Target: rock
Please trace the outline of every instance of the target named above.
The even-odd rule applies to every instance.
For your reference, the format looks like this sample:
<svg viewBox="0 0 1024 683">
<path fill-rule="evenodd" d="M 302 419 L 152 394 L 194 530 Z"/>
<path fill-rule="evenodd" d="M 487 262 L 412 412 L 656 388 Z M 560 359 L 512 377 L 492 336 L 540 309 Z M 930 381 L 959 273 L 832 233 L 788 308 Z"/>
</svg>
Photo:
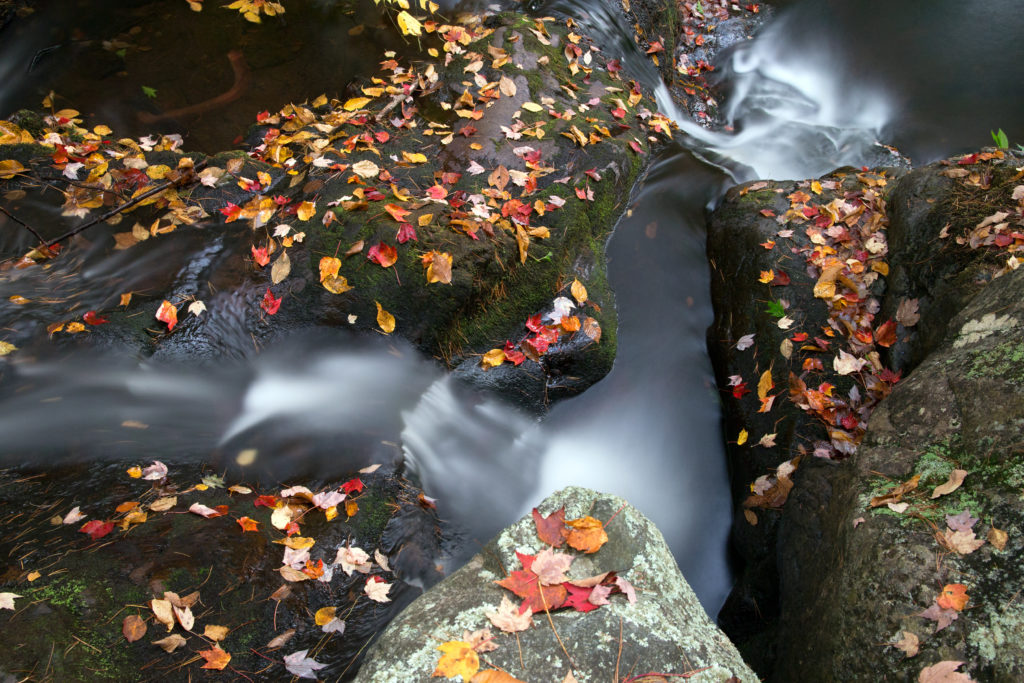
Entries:
<svg viewBox="0 0 1024 683">
<path fill-rule="evenodd" d="M 538 507 L 545 516 L 565 505 L 567 520 L 589 515 L 607 523 L 608 543 L 590 556 L 568 550 L 575 558 L 568 575 L 579 578 L 613 570 L 636 586 L 637 602 L 631 605 L 623 595 L 612 595 L 609 604 L 585 613 L 563 610 L 550 613 L 555 630 L 575 662 L 575 678 L 581 682 L 605 680 L 613 672 L 638 674 L 656 672 L 680 674 L 703 669 L 693 680 L 725 681 L 734 676 L 743 681 L 757 680 L 727 638 L 710 621 L 685 581 L 659 531 L 635 508 L 616 496 L 573 487 L 555 493 Z M 491 540 L 469 563 L 417 599 L 393 622 L 372 647 L 357 680 L 378 683 L 429 679 L 441 655 L 437 648 L 441 643 L 462 638 L 462 632 L 491 627 L 497 649 L 485 654 L 487 662 L 525 681 L 562 681 L 569 671 L 567 660 L 544 615 L 534 615 L 531 627 L 515 636 L 494 629 L 484 614 L 495 610 L 503 597 L 512 594 L 493 583 L 521 565 L 514 552 L 535 553 L 542 549 L 533 519 L 529 514 Z"/>
<path fill-rule="evenodd" d="M 604 244 L 652 147 L 651 140 L 671 138 L 670 122 L 656 113 L 652 94 L 624 77 L 608 52 L 558 22 L 507 12 L 423 37 L 423 62 L 385 61 L 377 84 L 366 81 L 366 96 L 343 102 L 322 98 L 263 116 L 250 135 L 250 149 L 209 156 L 182 153 L 180 139 L 107 142 L 74 121 L 49 121 L 46 146 L 25 118 L 4 125 L 2 160 L 62 176 L 52 159 L 54 135 L 69 145 L 75 136 L 86 167 L 67 171 L 84 183 L 90 173 L 97 190 L 81 184 L 62 208 L 70 226 L 85 222 L 138 189 L 148 191 L 175 177 L 178 184 L 122 216 L 118 226 L 98 224 L 67 241 L 63 252 L 45 266 L 0 274 L 23 299 L 0 302 L 6 340 L 21 349 L 114 347 L 143 356 L 196 359 L 241 356 L 295 329 L 345 327 L 379 335 L 378 306 L 394 317 L 394 332 L 450 366 L 480 363 L 480 356 L 509 342 L 529 357 L 516 371 L 540 380 L 488 378 L 481 383 L 517 394 L 525 387 L 533 405 L 583 390 L 606 373 L 614 360 L 616 315 L 605 272 Z M 546 317 L 549 338 L 530 350 L 537 333 L 525 325 L 531 316 L 549 314 L 577 279 L 590 295 L 572 309 L 583 329 Z M 47 199 L 12 175 L 2 184 L 28 193 L 9 208 L 38 224 L 48 240 L 69 227 L 31 219 Z M 22 229 L 4 247 L 5 255 L 17 258 L 31 249 L 32 235 Z M 174 328 L 153 318 L 164 299 L 178 307 Z M 110 322 L 84 326 L 80 315 L 90 309 Z M 590 317 L 605 331 L 599 343 L 587 331 Z M 337 280 L 321 270 L 321 261 L 335 259 Z M 194 315 L 185 310 L 195 300 L 204 301 L 206 312 Z M 111 158 L 105 174 L 88 159 Z M 397 250 L 374 262 L 369 257 L 381 248 Z M 428 47 L 440 50 L 451 62 L 424 54 Z M 66 285 L 59 297 L 49 296 L 58 280 Z M 431 255 L 437 256 L 437 271 L 427 270 Z"/>
<path fill-rule="evenodd" d="M 1024 274 L 1020 270 L 994 280 L 948 323 L 949 332 L 939 347 L 874 411 L 862 449 L 829 478 L 831 486 L 813 489 L 801 500 L 791 500 L 780 537 L 782 612 L 776 680 L 878 680 L 878 671 L 888 672 L 887 680 L 915 680 L 920 669 L 945 659 L 968 662 L 963 669 L 976 680 L 1015 681 L 1024 677 L 1024 609 L 1015 598 L 1023 578 L 1018 557 L 1024 545 L 1024 507 L 1019 494 L 1024 485 L 1024 459 L 1019 440 L 1024 424 Z M 917 616 L 931 605 L 946 584 L 964 584 L 970 600 L 950 626 L 938 631 L 936 622 Z M 967 511 L 978 520 L 970 531 L 980 539 L 989 539 L 978 549 L 964 555 L 942 546 L 936 535 L 948 532 L 948 518 Z M 884 505 L 870 509 L 870 500 L 916 475 L 921 477 L 916 491 L 902 497 L 909 508 L 900 514 Z M 921 654 L 911 660 L 892 647 L 878 645 L 898 641 L 902 630 L 919 636 Z M 934 488 L 946 482 L 954 469 L 967 470 L 965 482 L 954 492 L 932 498 Z M 816 518 L 818 546 L 811 550 L 805 534 L 788 534 L 786 529 Z M 1002 550 L 993 545 L 992 529 L 1004 530 L 1009 538 Z"/>
</svg>

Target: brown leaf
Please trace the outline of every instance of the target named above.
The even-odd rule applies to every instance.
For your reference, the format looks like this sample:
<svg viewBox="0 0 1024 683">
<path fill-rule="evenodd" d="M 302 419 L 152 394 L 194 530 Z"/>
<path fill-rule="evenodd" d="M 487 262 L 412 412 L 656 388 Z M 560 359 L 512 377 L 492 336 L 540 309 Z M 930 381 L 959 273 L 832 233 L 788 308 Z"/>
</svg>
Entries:
<svg viewBox="0 0 1024 683">
<path fill-rule="evenodd" d="M 510 180 L 510 176 L 508 170 L 503 165 L 499 165 L 488 177 L 488 184 L 496 188 L 500 191 L 504 190 Z"/>
<path fill-rule="evenodd" d="M 902 631 L 900 640 L 894 643 L 893 646 L 904 652 L 908 659 L 917 655 L 919 650 L 919 638 L 913 633 L 909 631 Z"/>
<path fill-rule="evenodd" d="M 584 319 L 581 330 L 588 337 L 596 343 L 600 342 L 602 333 L 600 325 L 593 317 L 588 317 Z"/>
<path fill-rule="evenodd" d="M 178 634 L 171 634 L 162 639 L 153 642 L 153 644 L 158 646 L 169 653 L 174 652 L 179 647 L 186 643 L 186 639 Z"/>
<path fill-rule="evenodd" d="M 935 634 L 947 627 L 954 621 L 958 619 L 959 615 L 957 611 L 953 609 L 945 609 L 934 603 L 926 609 L 916 615 L 937 622 Z"/>
<path fill-rule="evenodd" d="M 561 547 L 567 539 L 568 533 L 565 527 L 565 511 L 564 506 L 544 518 L 537 508 L 533 508 L 532 513 L 536 528 L 538 537 L 541 541 L 553 547 Z"/>
<path fill-rule="evenodd" d="M 266 648 L 271 649 L 282 647 L 285 644 L 295 635 L 296 629 L 292 628 L 285 631 L 275 637 L 267 643 Z"/>
<path fill-rule="evenodd" d="M 933 499 L 948 494 L 958 489 L 962 484 L 968 473 L 966 470 L 958 469 L 954 469 L 951 473 L 948 481 L 936 487 L 929 498 Z"/>
<path fill-rule="evenodd" d="M 914 490 L 917 486 L 920 479 L 920 475 L 915 475 L 910 479 L 900 484 L 885 494 L 872 498 L 870 502 L 870 507 L 874 508 L 891 503 L 897 503 L 901 501 L 902 496 Z"/>
<path fill-rule="evenodd" d="M 897 322 L 907 327 L 911 327 L 917 324 L 920 319 L 918 299 L 904 299 L 899 304 L 895 318 Z"/>
<path fill-rule="evenodd" d="M 521 614 L 518 608 L 506 595 L 502 595 L 502 601 L 495 612 L 489 612 L 485 614 L 492 624 L 503 631 L 511 633 L 525 630 L 529 628 L 532 622 L 532 610 L 528 608 Z"/>
<path fill-rule="evenodd" d="M 135 642 L 144 636 L 147 630 L 146 622 L 138 615 L 129 615 L 123 620 L 122 631 L 125 638 L 128 642 Z"/>
<path fill-rule="evenodd" d="M 230 629 L 226 626 L 214 625 L 206 625 L 204 629 L 204 637 L 213 641 L 218 642 L 224 639 L 227 635 Z"/>
<path fill-rule="evenodd" d="M 1005 547 L 1009 537 L 1005 531 L 992 527 L 989 531 L 986 537 L 989 543 L 998 550 L 1002 551 Z"/>
<path fill-rule="evenodd" d="M 946 529 L 943 533 L 937 534 L 937 538 L 942 545 L 951 550 L 963 555 L 972 553 L 986 543 L 983 539 L 977 539 L 974 530 L 964 531 L 954 531 L 950 529 Z"/>
<path fill-rule="evenodd" d="M 175 621 L 170 600 L 152 599 L 150 603 L 151 608 L 158 621 L 164 624 L 169 632 L 173 630 Z"/>
</svg>

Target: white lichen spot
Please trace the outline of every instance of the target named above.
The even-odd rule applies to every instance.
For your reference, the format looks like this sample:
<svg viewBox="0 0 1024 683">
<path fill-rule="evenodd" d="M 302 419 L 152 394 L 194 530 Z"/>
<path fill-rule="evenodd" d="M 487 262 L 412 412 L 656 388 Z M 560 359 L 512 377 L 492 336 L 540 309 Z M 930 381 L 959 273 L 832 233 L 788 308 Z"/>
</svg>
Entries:
<svg viewBox="0 0 1024 683">
<path fill-rule="evenodd" d="M 997 316 L 993 313 L 987 313 L 979 320 L 971 320 L 963 325 L 954 344 L 954 348 L 961 348 L 969 344 L 973 344 L 995 333 L 1011 329 L 1020 323 L 1017 319 L 1009 315 Z"/>
</svg>

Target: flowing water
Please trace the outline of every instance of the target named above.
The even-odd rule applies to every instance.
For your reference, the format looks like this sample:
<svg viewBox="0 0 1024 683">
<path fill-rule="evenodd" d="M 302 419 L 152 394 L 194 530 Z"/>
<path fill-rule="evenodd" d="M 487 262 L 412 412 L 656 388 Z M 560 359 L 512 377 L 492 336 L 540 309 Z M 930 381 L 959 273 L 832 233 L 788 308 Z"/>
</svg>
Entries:
<svg viewBox="0 0 1024 683">
<path fill-rule="evenodd" d="M 341 333 L 282 341 L 258 355 L 249 339 L 224 338 L 219 363 L 198 368 L 179 361 L 117 357 L 57 359 L 15 366 L 0 395 L 3 465 L 65 458 L 164 459 L 210 458 L 230 464 L 238 450 L 253 447 L 276 456 L 256 462 L 264 480 L 325 480 L 373 462 L 409 462 L 453 526 L 463 530 L 463 556 L 556 488 L 575 483 L 623 495 L 659 524 L 707 611 L 715 615 L 731 585 L 726 551 L 731 512 L 716 393 L 703 339 L 711 317 L 704 243 L 704 211 L 735 181 L 758 177 L 813 177 L 842 164 L 865 165 L 890 158 L 876 140 L 895 143 L 918 162 L 987 143 L 987 129 L 1003 127 L 1014 141 L 1024 137 L 1018 62 L 1009 47 L 1024 25 L 1011 0 L 929 2 L 927 10 L 845 1 L 796 3 L 786 6 L 756 40 L 731 50 L 720 65 L 731 133 L 707 131 L 678 113 L 613 8 L 568 0 L 554 4 L 623 50 L 625 64 L 660 91 L 660 106 L 677 117 L 682 139 L 652 162 L 607 248 L 619 314 L 618 357 L 609 376 L 578 397 L 562 401 L 539 423 L 493 397 L 472 393 L 402 343 L 353 338 Z M 255 87 L 215 114 L 188 115 L 159 125 L 184 130 L 190 148 L 211 150 L 228 146 L 256 112 L 320 94 L 342 94 L 349 80 L 370 70 L 382 49 L 401 46 L 366 3 L 290 3 L 285 20 L 255 28 L 232 16 L 223 29 L 181 47 L 183 25 L 203 25 L 181 3 L 90 2 L 41 4 L 47 12 L 63 8 L 52 24 L 43 12 L 12 40 L 8 27 L 0 56 L 0 115 L 38 102 L 52 87 L 87 116 L 132 134 L 148 132 L 136 112 L 180 109 L 201 102 L 232 85 L 228 51 L 242 50 Z M 133 266 L 94 255 L 79 287 L 122 291 Z M 49 283 L 0 281 L 0 300 Z M 956 35 L 968 42 L 956 59 L 945 60 L 945 46 Z M 125 420 L 150 425 L 126 435 Z M 159 89 L 155 102 L 142 95 L 142 85 Z M 5 308 L 5 325 L 16 324 L 16 314 Z"/>
</svg>

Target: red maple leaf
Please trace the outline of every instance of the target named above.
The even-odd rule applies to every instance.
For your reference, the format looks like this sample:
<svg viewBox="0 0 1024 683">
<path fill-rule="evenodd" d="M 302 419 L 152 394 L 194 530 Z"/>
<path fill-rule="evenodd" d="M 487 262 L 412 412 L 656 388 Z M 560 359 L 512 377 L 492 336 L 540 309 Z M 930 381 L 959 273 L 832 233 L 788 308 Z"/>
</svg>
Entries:
<svg viewBox="0 0 1024 683">
<path fill-rule="evenodd" d="M 233 203 L 229 202 L 226 206 L 220 209 L 220 211 L 226 218 L 226 222 L 232 222 L 237 220 L 241 211 L 241 207 Z"/>
<path fill-rule="evenodd" d="M 341 485 L 341 489 L 347 494 L 351 495 L 352 493 L 361 492 L 364 488 L 364 483 L 357 477 L 346 482 Z"/>
<path fill-rule="evenodd" d="M 563 606 L 568 596 L 568 592 L 564 584 L 545 586 L 540 584 L 538 575 L 529 570 L 537 556 L 520 554 L 517 550 L 516 554 L 524 566 L 523 570 L 514 571 L 507 578 L 494 582 L 524 599 L 519 609 L 522 614 L 527 608 L 532 609 L 534 613 L 542 612 L 546 609 L 553 610 Z"/>
<path fill-rule="evenodd" d="M 896 343 L 897 339 L 897 330 L 895 322 L 890 319 L 880 326 L 875 333 L 875 338 L 878 344 L 887 348 Z"/>
<path fill-rule="evenodd" d="M 274 495 L 259 495 L 254 501 L 254 507 L 266 507 L 271 508 L 275 507 L 279 499 Z"/>
<path fill-rule="evenodd" d="M 563 505 L 563 507 L 544 518 L 537 508 L 533 508 L 532 513 L 539 539 L 543 542 L 554 547 L 560 547 L 564 544 L 567 537 L 567 531 L 565 525 L 565 510 Z"/>
<path fill-rule="evenodd" d="M 114 529 L 114 522 L 102 522 L 98 520 L 91 520 L 83 525 L 78 531 L 88 534 L 92 540 L 97 540 L 108 534 Z"/>
<path fill-rule="evenodd" d="M 261 267 L 266 266 L 270 260 L 266 246 L 257 248 L 254 244 L 251 249 L 254 261 Z"/>
<path fill-rule="evenodd" d="M 589 598 L 593 590 L 593 586 L 584 588 L 575 586 L 567 582 L 562 584 L 567 589 L 568 597 L 563 606 L 572 608 L 579 612 L 588 612 L 598 608 L 599 606 L 589 602 Z"/>
<path fill-rule="evenodd" d="M 394 264 L 397 260 L 397 249 L 382 242 L 381 242 L 369 248 L 367 254 L 367 258 L 372 261 L 386 268 Z"/>
<path fill-rule="evenodd" d="M 418 241 L 416 230 L 412 224 L 404 222 L 402 222 L 396 236 L 398 243 L 403 244 L 410 240 L 414 241 Z"/>
<path fill-rule="evenodd" d="M 88 311 L 82 316 L 85 322 L 91 325 L 99 325 L 104 324 L 110 321 L 106 318 L 101 316 L 94 311 Z"/>
<path fill-rule="evenodd" d="M 504 349 L 505 359 L 517 366 L 525 361 L 525 354 L 512 345 L 511 341 L 507 340 Z"/>
<path fill-rule="evenodd" d="M 275 315 L 279 310 L 283 298 L 274 297 L 269 287 L 268 288 L 260 304 L 262 309 L 269 315 Z"/>
<path fill-rule="evenodd" d="M 544 328 L 541 318 L 541 314 L 537 314 L 527 319 L 525 325 L 530 331 L 538 333 Z"/>
</svg>

